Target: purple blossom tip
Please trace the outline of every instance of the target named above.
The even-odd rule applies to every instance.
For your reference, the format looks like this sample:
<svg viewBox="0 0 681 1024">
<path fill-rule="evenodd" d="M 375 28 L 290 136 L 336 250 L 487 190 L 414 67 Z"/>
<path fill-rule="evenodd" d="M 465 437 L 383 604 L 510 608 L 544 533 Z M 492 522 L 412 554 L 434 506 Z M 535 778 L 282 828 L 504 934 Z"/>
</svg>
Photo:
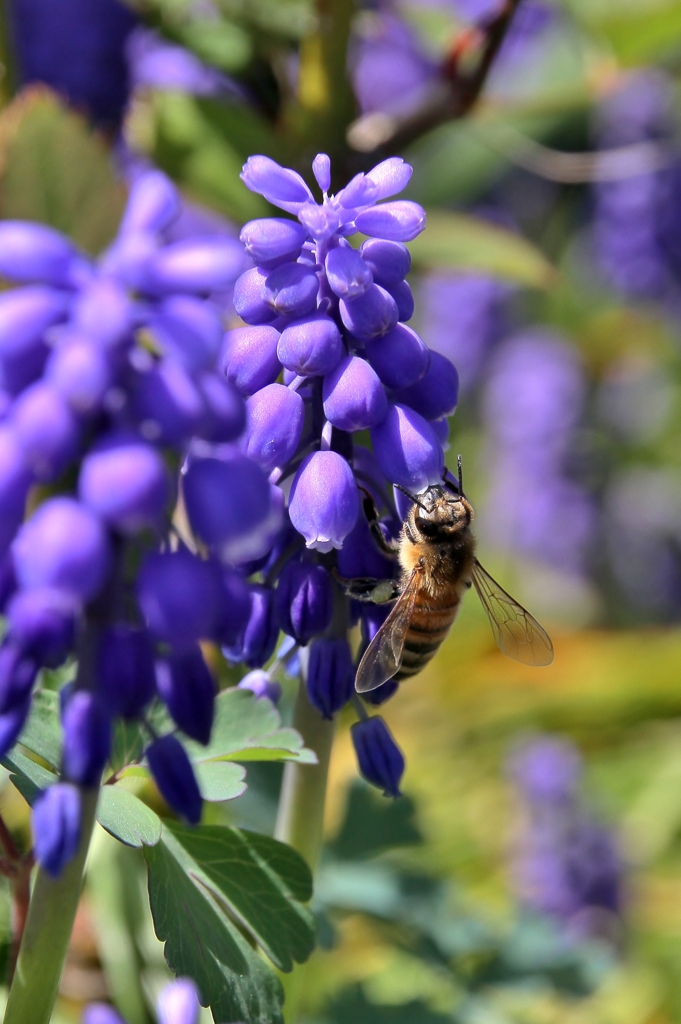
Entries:
<svg viewBox="0 0 681 1024">
<path fill-rule="evenodd" d="M 354 526 L 359 513 L 359 500 L 357 488 L 351 468 L 343 457 L 332 451 L 320 451 L 309 454 L 303 461 L 296 475 L 291 491 L 289 510 L 291 521 L 296 530 L 305 538 L 307 547 L 324 552 L 341 547 L 344 539 Z"/>
<path fill-rule="evenodd" d="M 350 729 L 360 771 L 366 780 L 383 791 L 384 795 L 395 797 L 400 795 L 399 785 L 405 768 L 405 759 L 383 719 L 378 716 L 374 716 L 355 723 Z"/>
<path fill-rule="evenodd" d="M 274 205 L 290 213 L 297 213 L 302 204 L 314 201 L 312 193 L 300 175 L 291 169 L 282 167 L 274 161 L 263 155 L 249 156 L 240 176 L 245 185 L 252 191 L 260 194 Z"/>
<path fill-rule="evenodd" d="M 331 162 L 328 154 L 320 153 L 314 159 L 312 165 L 313 173 L 318 184 L 323 193 L 328 193 L 331 181 Z"/>
<path fill-rule="evenodd" d="M 78 848 L 81 828 L 80 822 L 81 806 L 80 794 L 76 786 L 65 783 L 58 783 L 43 791 L 34 803 L 32 819 L 35 855 L 38 862 L 52 877 L 58 877 L 74 856 Z"/>
<path fill-rule="evenodd" d="M 177 190 L 168 177 L 158 170 L 150 170 L 139 176 L 132 186 L 123 218 L 119 230 L 119 234 L 129 234 L 148 231 L 155 232 L 163 231 L 179 216 L 181 205 Z"/>
<path fill-rule="evenodd" d="M 216 689 L 214 681 L 204 659 L 200 648 L 197 646 L 190 650 L 159 660 L 156 667 L 156 686 L 159 695 L 166 705 L 177 726 L 189 737 L 204 745 L 209 742 L 213 719 Z"/>
<path fill-rule="evenodd" d="M 190 824 L 199 824 L 202 811 L 202 797 L 192 767 L 185 749 L 175 736 L 167 735 L 153 741 L 146 750 L 146 758 L 155 781 L 161 794 L 168 804 Z"/>
<path fill-rule="evenodd" d="M 384 475 L 394 483 L 417 493 L 430 486 L 441 482 L 444 468 L 444 455 L 436 434 L 430 424 L 411 408 L 399 405 L 390 406 L 386 419 L 371 431 L 374 453 Z"/>
<path fill-rule="evenodd" d="M 291 560 L 286 564 L 280 575 L 275 597 L 275 607 L 280 629 L 295 639 L 298 644 L 304 646 L 315 636 L 324 632 L 331 623 L 333 599 L 331 579 L 327 571 L 321 566 Z"/>
<path fill-rule="evenodd" d="M 411 241 L 426 228 L 426 214 L 422 207 L 415 203 L 410 201 L 401 200 L 382 204 L 363 211 L 356 216 L 355 223 L 357 230 L 372 237 L 402 242 Z"/>
<path fill-rule="evenodd" d="M 350 646 L 346 640 L 319 639 L 314 641 L 310 648 L 307 677 L 306 681 L 308 696 L 312 704 L 325 718 L 330 719 L 346 704 L 352 695 L 355 673 Z"/>
<path fill-rule="evenodd" d="M 247 426 L 240 443 L 245 453 L 257 462 L 267 474 L 278 466 L 283 466 L 292 458 L 299 444 L 305 417 L 304 402 L 298 393 L 280 384 L 275 383 L 265 386 L 247 401 Z"/>
</svg>

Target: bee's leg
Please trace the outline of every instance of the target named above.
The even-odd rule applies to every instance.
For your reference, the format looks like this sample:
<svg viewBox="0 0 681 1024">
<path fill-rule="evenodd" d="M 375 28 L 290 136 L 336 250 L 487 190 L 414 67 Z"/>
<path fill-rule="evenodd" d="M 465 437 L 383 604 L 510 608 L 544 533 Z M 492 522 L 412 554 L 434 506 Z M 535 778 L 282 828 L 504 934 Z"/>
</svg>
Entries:
<svg viewBox="0 0 681 1024">
<path fill-rule="evenodd" d="M 334 577 L 341 587 L 346 595 L 352 599 L 365 603 L 384 604 L 394 600 L 399 596 L 400 588 L 398 581 L 394 580 L 369 577 L 361 577 L 350 579 L 341 576 L 334 572 Z"/>
<path fill-rule="evenodd" d="M 359 488 L 364 493 L 363 506 L 363 510 L 368 524 L 374 540 L 382 553 L 392 558 L 396 558 L 399 545 L 397 541 L 389 541 L 384 535 L 381 529 L 378 514 L 374 500 L 370 493 L 362 487 Z"/>
</svg>

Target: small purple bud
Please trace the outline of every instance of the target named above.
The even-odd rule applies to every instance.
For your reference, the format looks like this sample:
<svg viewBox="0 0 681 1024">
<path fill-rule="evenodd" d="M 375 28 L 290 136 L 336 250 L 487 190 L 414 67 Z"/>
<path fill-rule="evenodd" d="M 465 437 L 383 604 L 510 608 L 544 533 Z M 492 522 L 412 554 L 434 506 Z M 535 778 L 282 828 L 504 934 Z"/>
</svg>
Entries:
<svg viewBox="0 0 681 1024">
<path fill-rule="evenodd" d="M 391 289 L 404 280 L 411 267 L 411 255 L 406 246 L 399 242 L 385 240 L 380 238 L 372 238 L 365 240 L 360 249 L 360 253 L 364 261 L 371 269 L 375 283 L 387 289 Z"/>
<path fill-rule="evenodd" d="M 410 286 L 406 281 L 402 281 L 388 289 L 397 304 L 399 319 L 402 322 L 408 322 L 412 317 L 414 312 L 415 306 L 413 295 Z"/>
<path fill-rule="evenodd" d="M 46 500 L 22 527 L 13 544 L 13 557 L 19 586 L 24 589 L 51 587 L 65 590 L 77 599 L 86 600 L 94 597 L 106 580 L 111 562 L 110 541 L 99 518 L 79 502 L 69 497 L 56 497 Z"/>
<path fill-rule="evenodd" d="M 72 265 L 78 257 L 77 250 L 67 238 L 56 230 L 41 224 L 31 222 L 7 220 L 0 223 L 0 276 L 13 281 L 28 282 L 39 282 L 57 286 L 69 285 Z"/>
<path fill-rule="evenodd" d="M 392 389 L 403 389 L 421 379 L 428 370 L 431 363 L 431 353 L 420 337 L 409 326 L 399 323 L 383 337 L 373 339 L 366 344 L 366 357 L 384 385 Z"/>
<path fill-rule="evenodd" d="M 100 701 L 106 712 L 112 717 L 137 718 L 153 698 L 155 691 L 154 645 L 149 634 L 144 630 L 123 624 L 109 626 L 101 635 L 97 661 L 97 679 Z"/>
<path fill-rule="evenodd" d="M 101 263 L 101 270 L 106 276 L 115 278 L 117 283 L 135 292 L 157 292 L 150 271 L 152 263 L 158 253 L 160 242 L 155 233 L 147 232 L 136 232 L 138 233 L 120 235 L 106 253 Z"/>
<path fill-rule="evenodd" d="M 74 412 L 57 390 L 44 380 L 31 385 L 16 400 L 10 413 L 10 425 L 20 445 L 27 463 L 37 478 L 43 481 L 51 481 L 58 477 L 76 457 L 80 438 L 80 427 Z"/>
<path fill-rule="evenodd" d="M 0 716 L 5 715 L 19 707 L 23 707 L 30 696 L 36 678 L 38 667 L 33 659 L 25 655 L 22 649 L 12 641 L 4 641 L 0 649 Z"/>
<path fill-rule="evenodd" d="M 254 326 L 270 323 L 276 318 L 277 312 L 264 299 L 264 288 L 270 271 L 263 270 L 256 266 L 240 275 L 234 287 L 233 300 L 235 311 L 245 323 Z"/>
<path fill-rule="evenodd" d="M 155 527 L 160 523 L 170 496 L 170 485 L 165 464 L 158 451 L 135 435 L 112 435 L 102 439 L 90 451 L 83 460 L 78 481 L 78 495 L 83 504 L 98 514 L 107 525 L 127 535 L 138 533 L 146 527 Z"/>
<path fill-rule="evenodd" d="M 89 414 L 99 410 L 106 394 L 114 382 L 114 372 L 112 362 L 107 353 L 97 342 L 79 333 L 60 337 L 58 344 L 52 351 L 47 361 L 44 372 L 45 379 L 71 407 L 77 414 Z"/>
<path fill-rule="evenodd" d="M 399 785 L 405 768 L 404 756 L 395 742 L 384 720 L 378 716 L 373 717 L 357 722 L 351 728 L 351 736 L 356 753 L 360 772 L 366 780 L 383 791 L 386 796 L 398 797 L 400 793 Z"/>
<path fill-rule="evenodd" d="M 275 599 L 275 606 L 279 627 L 284 632 L 295 639 L 299 645 L 304 646 L 315 636 L 324 632 L 330 625 L 333 607 L 333 596 L 331 580 L 328 573 L 322 566 L 294 561 L 289 561 L 284 567 L 279 578 Z"/>
<path fill-rule="evenodd" d="M 200 1006 L 197 989 L 193 981 L 188 978 L 179 978 L 163 987 L 157 1002 L 158 1024 L 199 1024 Z"/>
<path fill-rule="evenodd" d="M 422 207 L 416 203 L 409 201 L 402 200 L 382 204 L 363 211 L 354 218 L 357 230 L 372 237 L 396 241 L 405 242 L 413 239 L 425 229 L 426 215 Z"/>
<path fill-rule="evenodd" d="M 91 1003 L 86 1006 L 84 1010 L 81 1024 L 127 1024 L 119 1014 L 109 1004 L 101 1003 Z"/>
<path fill-rule="evenodd" d="M 436 435 L 431 425 L 412 409 L 405 406 L 395 405 L 390 408 L 384 421 L 370 431 L 375 456 L 383 473 L 387 479 L 417 494 L 430 485 L 441 483 L 444 467 L 444 456 Z"/>
<path fill-rule="evenodd" d="M 250 667 L 259 668 L 268 661 L 274 651 L 279 631 L 274 608 L 274 593 L 271 588 L 256 585 L 251 588 L 251 604 L 248 622 L 238 644 L 226 650 L 227 655 L 244 662 Z"/>
<path fill-rule="evenodd" d="M 237 685 L 238 688 L 253 692 L 257 699 L 267 698 L 273 703 L 277 704 L 281 697 L 281 685 L 275 681 L 272 681 L 267 673 L 260 669 L 255 669 L 246 675 Z"/>
<path fill-rule="evenodd" d="M 282 264 L 269 272 L 262 293 L 264 301 L 280 316 L 302 317 L 313 311 L 316 307 L 319 288 L 319 280 L 315 271 L 305 264 L 296 262 Z"/>
<path fill-rule="evenodd" d="M 198 239 L 190 238 L 173 243 L 162 248 L 150 259 L 147 273 L 154 291 L 164 293 L 183 291 L 203 294 L 215 291 L 222 291 L 232 286 L 243 269 L 243 250 L 237 240 L 224 236 Z"/>
<path fill-rule="evenodd" d="M 29 287 L 0 293 L 0 385 L 15 395 L 39 376 L 48 353 L 43 337 L 44 332 L 63 318 L 68 309 L 68 298 L 63 292 L 41 287 Z"/>
<path fill-rule="evenodd" d="M 81 801 L 80 794 L 76 786 L 65 783 L 57 783 L 42 792 L 36 799 L 33 807 L 32 824 L 34 839 L 34 851 L 36 859 L 43 869 L 56 879 L 75 855 L 79 845 L 81 828 L 80 820 L 81 810 Z"/>
<path fill-rule="evenodd" d="M 53 588 L 39 588 L 16 593 L 9 602 L 7 612 L 11 642 L 22 650 L 24 655 L 48 667 L 58 667 L 74 645 L 77 606 L 72 596 L 66 592 Z"/>
<path fill-rule="evenodd" d="M 374 200 L 378 201 L 399 193 L 406 187 L 412 175 L 413 168 L 400 157 L 390 157 L 375 166 L 366 176 L 377 187 L 377 194 Z"/>
<path fill-rule="evenodd" d="M 0 714 L 0 757 L 4 756 L 14 745 L 22 731 L 32 705 L 30 692 L 24 703 L 16 706 L 4 714 Z"/>
<path fill-rule="evenodd" d="M 115 346 L 125 338 L 131 327 L 133 311 L 132 304 L 126 292 L 116 280 L 104 276 L 96 278 L 80 292 L 74 303 L 72 314 L 74 327 L 87 337 L 108 347 Z"/>
<path fill-rule="evenodd" d="M 311 192 L 301 176 L 291 169 L 282 167 L 274 161 L 263 155 L 249 156 L 240 176 L 245 185 L 252 191 L 261 194 L 271 203 L 287 212 L 295 214 L 302 204 L 315 201 Z"/>
<path fill-rule="evenodd" d="M 319 153 L 314 159 L 312 165 L 313 173 L 321 191 L 325 193 L 329 191 L 331 180 L 331 162 L 329 156 L 324 153 Z"/>
<path fill-rule="evenodd" d="M 149 325 L 153 333 L 160 343 L 164 352 L 179 360 L 190 373 L 213 368 L 223 337 L 222 323 L 218 308 L 206 300 L 184 295 L 174 295 L 159 303 Z"/>
<path fill-rule="evenodd" d="M 201 650 L 198 645 L 191 649 L 158 661 L 156 665 L 156 689 L 178 727 L 189 737 L 204 745 L 209 742 L 213 719 L 215 698 L 215 684 L 203 657 Z"/>
<path fill-rule="evenodd" d="M 137 596 L 140 608 L 154 637 L 178 649 L 187 649 L 203 638 L 209 637 L 223 595 L 215 566 L 196 557 L 185 549 L 170 553 L 152 553 L 144 560 L 137 581 Z"/>
<path fill-rule="evenodd" d="M 428 420 L 434 420 L 453 414 L 458 400 L 459 378 L 456 368 L 448 358 L 438 352 L 432 351 L 430 366 L 424 377 L 399 393 L 399 401 L 411 407 Z"/>
<path fill-rule="evenodd" d="M 32 477 L 20 446 L 13 432 L 7 426 L 0 426 L 0 552 L 4 552 L 14 536 L 24 515 L 26 499 Z"/>
<path fill-rule="evenodd" d="M 237 643 L 247 624 L 250 616 L 251 602 L 250 589 L 240 575 L 234 571 L 219 567 L 219 571 L 221 590 L 221 599 L 219 604 L 216 618 L 211 634 L 211 638 L 221 645 L 229 647 Z"/>
<path fill-rule="evenodd" d="M 102 772 L 109 756 L 111 741 L 111 722 L 96 695 L 88 691 L 77 690 L 68 698 L 62 713 L 63 738 L 62 769 L 64 776 L 68 781 L 88 787 L 94 787 L 100 784 Z"/>
<path fill-rule="evenodd" d="M 310 647 L 307 677 L 307 691 L 311 704 L 327 719 L 331 719 L 336 712 L 340 711 L 352 696 L 355 673 L 350 646 L 346 640 L 316 639 Z"/>
<path fill-rule="evenodd" d="M 220 360 L 220 368 L 227 379 L 244 395 L 251 395 L 277 379 L 281 370 L 277 350 L 280 334 L 275 328 L 268 326 L 235 328 L 226 333 Z"/>
<path fill-rule="evenodd" d="M 340 221 L 339 213 L 335 207 L 325 204 L 321 207 L 312 201 L 301 206 L 297 213 L 298 218 L 310 237 L 319 242 L 330 238 L 338 229 Z"/>
<path fill-rule="evenodd" d="M 359 500 L 357 488 L 351 468 L 342 456 L 332 451 L 311 452 L 303 461 L 292 484 L 289 507 L 290 519 L 296 530 L 305 538 L 307 547 L 324 552 L 341 547 L 344 539 L 354 526 L 359 512 Z"/>
<path fill-rule="evenodd" d="M 348 210 L 374 203 L 378 197 L 376 187 L 370 179 L 360 172 L 337 194 L 336 199 L 344 209 Z"/>
<path fill-rule="evenodd" d="M 181 203 L 177 190 L 167 176 L 158 170 L 150 170 L 138 177 L 131 188 L 123 218 L 119 230 L 120 234 L 148 231 L 157 232 L 165 230 L 180 215 Z"/>
<path fill-rule="evenodd" d="M 280 384 L 275 383 L 267 386 L 247 400 L 247 426 L 241 441 L 242 451 L 258 463 L 266 474 L 278 466 L 283 466 L 292 458 L 299 444 L 305 417 L 305 405 L 299 394 Z"/>
<path fill-rule="evenodd" d="M 246 422 L 246 407 L 242 397 L 234 386 L 215 373 L 206 373 L 199 376 L 196 382 L 204 402 L 205 409 L 203 419 L 196 431 L 198 437 L 217 443 L 226 443 L 236 440 L 243 432 Z"/>
<path fill-rule="evenodd" d="M 278 358 L 285 367 L 302 376 L 315 375 L 323 375 L 334 369 L 343 354 L 343 345 L 339 329 L 333 319 L 322 313 L 315 313 L 292 323 L 285 328 L 280 337 L 277 348 Z"/>
<path fill-rule="evenodd" d="M 346 356 L 336 368 L 324 377 L 323 388 L 323 406 L 325 415 L 331 424 L 339 429 L 351 432 L 362 430 L 375 426 L 385 418 L 388 408 L 388 401 L 381 381 L 370 365 L 363 359 L 358 356 Z"/>
<path fill-rule="evenodd" d="M 329 284 L 333 292 L 340 298 L 351 299 L 364 294 L 374 281 L 371 270 L 359 253 L 350 248 L 337 247 L 331 250 L 326 259 L 326 273 Z"/>
<path fill-rule="evenodd" d="M 151 772 L 162 796 L 173 809 L 190 824 L 196 825 L 200 821 L 202 809 L 202 799 L 191 764 L 184 748 L 177 738 L 171 735 L 166 735 L 152 742 L 146 750 L 146 758 Z"/>
<path fill-rule="evenodd" d="M 340 313 L 343 324 L 356 338 L 363 340 L 371 339 L 384 334 L 394 328 L 398 321 L 398 310 L 394 299 L 386 290 L 374 284 L 369 287 L 365 293 L 355 298 L 340 301 Z"/>
<path fill-rule="evenodd" d="M 164 445 L 177 446 L 188 439 L 197 430 L 205 414 L 205 410 L 201 395 L 193 379 L 181 365 L 171 358 L 164 358 L 136 376 L 131 397 L 132 411 L 139 425 L 140 432 L 147 440 Z"/>
<path fill-rule="evenodd" d="M 186 511 L 193 530 L 209 547 L 214 548 L 230 561 L 239 561 L 242 545 L 248 547 L 249 536 L 265 523 L 271 510 L 271 497 L 269 483 L 261 468 L 246 456 L 235 455 L 228 459 L 192 458 L 182 482 Z"/>
<path fill-rule="evenodd" d="M 248 222 L 243 228 L 239 237 L 245 248 L 248 255 L 256 265 L 262 268 L 269 269 L 298 258 L 307 236 L 304 228 L 298 222 L 280 218 L 265 218 Z"/>
</svg>

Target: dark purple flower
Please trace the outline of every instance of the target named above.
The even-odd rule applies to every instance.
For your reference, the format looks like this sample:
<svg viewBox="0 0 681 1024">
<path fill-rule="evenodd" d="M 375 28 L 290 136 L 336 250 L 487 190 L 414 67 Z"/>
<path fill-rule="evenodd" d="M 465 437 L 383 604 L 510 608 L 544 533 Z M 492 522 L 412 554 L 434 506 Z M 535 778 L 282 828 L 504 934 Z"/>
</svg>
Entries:
<svg viewBox="0 0 681 1024">
<path fill-rule="evenodd" d="M 291 491 L 289 510 L 292 525 L 305 537 L 307 546 L 325 552 L 339 547 L 356 522 L 359 511 L 359 500 L 357 488 L 350 466 L 340 455 L 332 451 L 320 451 L 308 455 L 303 461 L 295 477 Z"/>
<path fill-rule="evenodd" d="M 197 434 L 203 439 L 217 443 L 232 442 L 241 436 L 246 423 L 246 410 L 242 397 L 234 386 L 214 373 L 205 373 L 198 376 L 197 383 L 204 405 L 204 413 L 202 421 L 197 429 Z"/>
<path fill-rule="evenodd" d="M 159 526 L 171 493 L 166 467 L 158 451 L 138 437 L 125 435 L 115 435 L 101 439 L 83 459 L 78 484 L 79 497 L 83 504 L 99 515 L 107 525 L 125 534 L 134 534 L 146 527 Z"/>
<path fill-rule="evenodd" d="M 76 457 L 80 440 L 80 427 L 74 412 L 57 390 L 44 380 L 33 384 L 22 393 L 12 405 L 8 422 L 21 448 L 27 463 L 36 477 L 44 481 L 52 481 L 61 474 Z"/>
<path fill-rule="evenodd" d="M 31 708 L 31 695 L 29 694 L 23 704 L 17 705 L 0 716 L 0 756 L 4 756 L 14 745 L 21 733 Z"/>
<path fill-rule="evenodd" d="M 155 553 L 148 555 L 141 568 L 137 582 L 137 599 L 148 626 L 154 636 L 178 649 L 189 649 L 200 639 L 209 637 L 223 597 L 218 574 L 214 565 L 196 557 L 186 550 L 180 550 L 173 553 Z"/>
<path fill-rule="evenodd" d="M 312 705 L 328 720 L 345 705 L 352 696 L 355 673 L 351 650 L 347 640 L 317 639 L 312 644 L 310 648 L 306 681 L 308 696 Z"/>
<path fill-rule="evenodd" d="M 121 624 L 108 627 L 102 634 L 99 645 L 97 665 L 97 681 L 99 697 L 102 705 L 111 717 L 136 718 L 153 698 L 155 686 L 154 645 L 147 631 Z"/>
<path fill-rule="evenodd" d="M 16 643 L 11 639 L 5 641 L 0 648 L 0 715 L 5 715 L 25 705 L 30 696 L 37 673 L 38 664 Z"/>
<path fill-rule="evenodd" d="M 427 486 L 441 482 L 444 468 L 444 458 L 441 446 L 433 429 L 425 419 L 412 409 L 402 405 L 395 405 L 390 408 L 384 421 L 370 432 L 375 456 L 386 478 L 416 493 L 424 490 Z"/>
<path fill-rule="evenodd" d="M 219 572 L 219 579 L 221 596 L 216 616 L 211 632 L 211 638 L 221 645 L 229 647 L 237 643 L 239 638 L 246 626 L 250 615 L 251 601 L 250 591 L 242 576 L 233 571 L 221 568 Z"/>
<path fill-rule="evenodd" d="M 263 387 L 274 382 L 282 370 L 277 353 L 280 334 L 275 328 L 266 325 L 232 329 L 225 336 L 220 362 L 222 371 L 229 381 L 244 395 L 252 395 Z"/>
<path fill-rule="evenodd" d="M 166 705 L 174 721 L 185 734 L 200 743 L 205 744 L 209 742 L 213 718 L 216 689 L 214 681 L 202 655 L 201 649 L 197 646 L 191 649 L 158 661 L 156 667 L 156 687 L 159 695 Z"/>
<path fill-rule="evenodd" d="M 375 426 L 383 420 L 388 410 L 388 403 L 385 391 L 379 378 L 367 361 L 357 356 L 347 356 L 329 373 L 325 375 L 323 385 L 323 402 L 324 414 L 333 426 L 349 432 L 363 430 Z"/>
<path fill-rule="evenodd" d="M 64 777 L 69 781 L 88 787 L 97 787 L 100 783 L 103 769 L 108 759 L 111 742 L 111 720 L 105 712 L 98 696 L 85 690 L 76 690 L 67 700 L 62 712 L 62 722 L 64 737 L 62 756 L 62 769 Z"/>
<path fill-rule="evenodd" d="M 4 552 L 11 541 L 23 516 L 29 487 L 32 481 L 32 477 L 22 451 L 12 431 L 5 426 L 0 425 L 0 550 Z"/>
<path fill-rule="evenodd" d="M 200 428 L 205 416 L 205 408 L 200 391 L 189 373 L 181 365 L 171 358 L 165 358 L 146 367 L 133 378 L 131 400 L 132 411 L 141 433 L 146 440 L 163 445 L 180 446 Z"/>
<path fill-rule="evenodd" d="M 226 459 L 192 459 L 183 478 L 183 491 L 187 512 L 192 528 L 205 543 L 231 561 L 242 561 L 259 553 L 259 531 L 266 529 L 272 509 L 272 497 L 267 479 L 259 466 L 245 456 L 235 454 Z"/>
<path fill-rule="evenodd" d="M 277 350 L 278 359 L 286 368 L 300 375 L 323 375 L 332 371 L 337 365 L 343 353 L 342 340 L 338 326 L 332 318 L 323 313 L 318 312 L 299 320 L 295 320 L 285 327 L 278 341 Z"/>
<path fill-rule="evenodd" d="M 340 300 L 340 313 L 343 324 L 354 337 L 361 340 L 367 340 L 381 336 L 392 330 L 398 322 L 399 316 L 397 306 L 390 293 L 376 284 L 372 284 L 359 296 Z"/>
<path fill-rule="evenodd" d="M 269 272 L 262 290 L 263 300 L 280 316 L 302 317 L 316 309 L 319 286 L 319 280 L 314 270 L 302 263 L 284 263 Z"/>
<path fill-rule="evenodd" d="M 202 799 L 190 761 L 181 743 L 173 735 L 166 735 L 153 741 L 146 749 L 146 758 L 155 781 L 161 794 L 168 804 L 190 824 L 199 824 L 202 811 Z"/>
<path fill-rule="evenodd" d="M 322 566 L 290 560 L 280 574 L 275 601 L 276 612 L 280 629 L 295 639 L 297 643 L 304 646 L 315 636 L 324 632 L 330 624 L 333 607 L 333 596 L 331 579 L 327 571 Z"/>
<path fill-rule="evenodd" d="M 400 402 L 411 407 L 428 420 L 435 420 L 453 413 L 457 405 L 459 382 L 457 370 L 448 358 L 434 351 L 431 355 L 430 364 L 425 374 L 415 383 L 401 391 L 398 397 Z"/>
<path fill-rule="evenodd" d="M 56 667 L 61 664 L 73 646 L 75 635 L 75 618 L 77 606 L 72 595 L 60 589 L 48 587 L 19 591 L 10 600 L 6 612 L 11 640 L 25 655 L 48 667 Z"/>
<path fill-rule="evenodd" d="M 220 311 L 216 306 L 206 300 L 187 295 L 172 295 L 159 303 L 150 321 L 150 328 L 164 352 L 173 356 L 191 373 L 213 368 L 222 342 L 223 332 Z"/>
<path fill-rule="evenodd" d="M 36 798 L 33 809 L 34 852 L 37 861 L 52 877 L 57 878 L 76 853 L 79 845 L 81 828 L 80 820 L 81 812 L 81 800 L 78 788 L 67 783 L 58 783 L 45 790 Z"/>
<path fill-rule="evenodd" d="M 386 334 L 366 343 L 366 358 L 385 386 L 397 390 L 406 388 L 420 380 L 429 369 L 431 361 L 431 354 L 422 340 L 412 329 L 399 322 L 395 327 Z"/>
<path fill-rule="evenodd" d="M 237 643 L 225 649 L 225 654 L 232 659 L 242 661 L 251 668 L 258 668 L 265 664 L 273 654 L 277 641 L 279 629 L 274 603 L 274 593 L 272 588 L 256 585 L 251 588 L 249 617 L 245 627 Z"/>
<path fill-rule="evenodd" d="M 268 473 L 276 467 L 285 465 L 294 454 L 298 446 L 303 428 L 305 413 L 304 403 L 299 394 L 280 384 L 274 383 L 261 389 L 247 401 L 247 425 L 240 444 L 244 452 L 253 459 Z"/>
<path fill-rule="evenodd" d="M 364 262 L 371 271 L 374 282 L 389 290 L 403 282 L 411 267 L 411 254 L 403 243 L 377 238 L 370 238 L 363 243 L 360 249 L 360 253 Z"/>
<path fill-rule="evenodd" d="M 395 797 L 400 795 L 399 785 L 405 768 L 404 757 L 392 736 L 384 720 L 377 715 L 355 723 L 351 728 L 351 735 L 357 758 L 360 772 L 366 780 L 383 791 L 384 795 Z"/>
<path fill-rule="evenodd" d="M 236 313 L 249 325 L 256 326 L 271 323 L 277 316 L 277 312 L 270 303 L 266 302 L 264 292 L 270 272 L 257 267 L 243 273 L 238 279 L 234 287 L 233 302 Z M 299 264 L 286 264 L 281 265 L 286 267 Z"/>
<path fill-rule="evenodd" d="M 326 259 L 326 273 L 329 284 L 333 292 L 340 298 L 351 299 L 364 294 L 374 281 L 371 269 L 359 253 L 352 249 L 339 247 L 331 250 Z"/>
<path fill-rule="evenodd" d="M 18 393 L 40 375 L 49 351 L 44 339 L 45 330 L 62 320 L 68 309 L 68 298 L 63 292 L 43 287 L 28 287 L 2 293 L 0 297 L 0 385 L 12 394 Z"/>
</svg>

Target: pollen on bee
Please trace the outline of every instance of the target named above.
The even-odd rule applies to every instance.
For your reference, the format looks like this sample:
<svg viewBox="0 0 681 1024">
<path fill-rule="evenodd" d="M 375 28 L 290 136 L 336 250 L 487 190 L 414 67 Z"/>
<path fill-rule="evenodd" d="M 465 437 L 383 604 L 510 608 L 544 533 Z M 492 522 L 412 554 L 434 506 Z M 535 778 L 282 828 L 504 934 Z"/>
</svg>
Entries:
<svg viewBox="0 0 681 1024">
<path fill-rule="evenodd" d="M 394 599 L 395 596 L 394 585 L 392 581 L 387 580 L 381 582 L 372 589 L 371 594 L 371 603 L 380 604 L 386 603 Z"/>
</svg>

